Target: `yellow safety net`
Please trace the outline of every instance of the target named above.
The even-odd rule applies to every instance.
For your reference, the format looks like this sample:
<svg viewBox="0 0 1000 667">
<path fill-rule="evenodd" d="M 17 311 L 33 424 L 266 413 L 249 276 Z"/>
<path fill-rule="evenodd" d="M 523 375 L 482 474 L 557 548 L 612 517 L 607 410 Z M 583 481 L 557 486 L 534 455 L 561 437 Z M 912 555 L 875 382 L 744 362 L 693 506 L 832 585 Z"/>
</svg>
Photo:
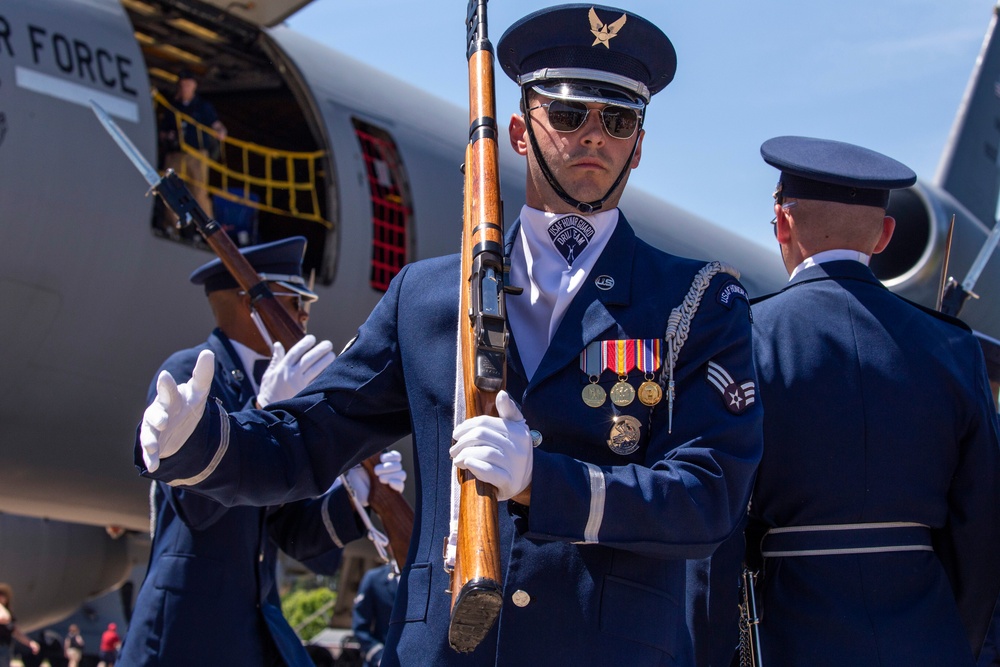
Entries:
<svg viewBox="0 0 1000 667">
<path fill-rule="evenodd" d="M 298 152 L 278 150 L 227 136 L 221 140 L 212 128 L 199 123 L 190 116 L 179 111 L 155 88 L 153 97 L 158 117 L 162 109 L 171 112 L 177 124 L 177 137 L 182 151 L 205 164 L 208 176 L 206 188 L 211 194 L 252 208 L 321 224 L 330 230 L 332 223 L 320 216 L 318 176 L 322 169 L 321 159 L 327 155 L 325 151 Z M 187 144 L 181 122 L 196 128 L 198 141 L 197 145 Z M 191 174 L 178 172 L 179 177 L 188 182 L 194 182 Z"/>
</svg>

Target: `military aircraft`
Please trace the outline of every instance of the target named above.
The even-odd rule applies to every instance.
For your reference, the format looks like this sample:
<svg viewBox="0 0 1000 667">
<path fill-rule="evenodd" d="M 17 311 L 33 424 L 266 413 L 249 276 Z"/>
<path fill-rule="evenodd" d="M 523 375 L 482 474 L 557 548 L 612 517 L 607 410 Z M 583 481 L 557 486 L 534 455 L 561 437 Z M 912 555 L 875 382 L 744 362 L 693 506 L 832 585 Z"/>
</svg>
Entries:
<svg viewBox="0 0 1000 667">
<path fill-rule="evenodd" d="M 26 629 L 58 621 L 83 601 L 118 586 L 148 550 L 148 485 L 130 465 L 132 441 L 153 372 L 170 352 L 202 342 L 213 322 L 198 289 L 185 282 L 190 270 L 212 258 L 197 237 L 172 226 L 139 174 L 99 126 L 89 106 L 92 99 L 108 111 L 152 164 L 161 164 L 156 115 L 182 67 L 196 72 L 200 93 L 217 107 L 233 138 L 212 157 L 224 166 L 213 178 L 217 212 L 247 244 L 303 233 L 310 240 L 306 262 L 321 297 L 309 329 L 339 345 L 346 344 L 403 263 L 456 251 L 462 211 L 460 165 L 467 137 L 467 112 L 278 25 L 309 0 L 4 0 L 0 10 L 0 301 L 6 315 L 0 325 L 0 418 L 0 575 L 19 593 L 18 616 Z M 880 276 L 903 295 L 933 304 L 943 259 L 942 242 L 952 213 L 957 220 L 950 267 L 961 277 L 993 225 L 996 200 L 998 134 L 993 86 L 1000 75 L 993 22 L 948 149 L 951 161 L 934 182 L 922 181 L 891 202 L 899 223 L 898 238 L 876 264 Z M 676 254 L 720 259 L 739 267 L 751 294 L 768 293 L 786 279 L 775 254 L 645 193 L 632 191 L 622 204 L 641 237 Z M 975 328 L 1000 337 L 1000 311 L 986 297 L 970 303 L 963 315 Z M 505 201 L 523 201 L 523 165 L 503 150 L 501 176 Z M 969 188 L 969 173 L 982 176 Z M 508 224 L 518 212 L 508 206 Z M 994 268 L 982 280 L 996 280 Z"/>
</svg>

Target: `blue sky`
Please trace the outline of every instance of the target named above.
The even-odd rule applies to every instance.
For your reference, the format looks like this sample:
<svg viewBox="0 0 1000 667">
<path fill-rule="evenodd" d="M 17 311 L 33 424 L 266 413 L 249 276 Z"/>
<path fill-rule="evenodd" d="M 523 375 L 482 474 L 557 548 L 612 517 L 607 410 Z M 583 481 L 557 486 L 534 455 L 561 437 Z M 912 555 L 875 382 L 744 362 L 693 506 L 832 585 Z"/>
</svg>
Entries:
<svg viewBox="0 0 1000 667">
<path fill-rule="evenodd" d="M 629 182 L 762 244 L 773 245 L 770 196 L 778 173 L 759 158 L 759 144 L 774 135 L 797 134 L 854 142 L 885 153 L 911 166 L 923 180 L 932 180 L 992 15 L 995 0 L 837 0 L 833 2 L 758 0 L 751 2 L 676 0 L 622 0 L 616 4 L 655 22 L 672 40 L 679 56 L 676 79 L 650 104 L 642 162 Z M 465 58 L 464 1 L 422 0 L 316 0 L 286 21 L 291 28 L 463 107 L 467 104 L 467 64 Z M 489 3 L 490 36 L 494 43 L 512 22 L 539 8 L 560 3 L 535 0 L 495 0 Z M 504 125 L 517 104 L 517 88 L 498 70 L 497 114 Z"/>
</svg>

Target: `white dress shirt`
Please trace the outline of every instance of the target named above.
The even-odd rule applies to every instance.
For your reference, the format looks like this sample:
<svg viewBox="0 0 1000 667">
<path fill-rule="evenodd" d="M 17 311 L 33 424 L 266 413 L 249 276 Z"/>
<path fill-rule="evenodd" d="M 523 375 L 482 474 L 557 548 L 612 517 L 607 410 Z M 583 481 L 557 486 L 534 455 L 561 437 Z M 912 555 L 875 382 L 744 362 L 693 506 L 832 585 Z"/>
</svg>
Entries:
<svg viewBox="0 0 1000 667">
<path fill-rule="evenodd" d="M 269 360 L 269 357 L 261 355 L 245 345 L 233 339 L 228 339 L 232 345 L 238 356 L 246 376 L 249 380 L 253 388 L 255 394 L 259 392 L 259 387 L 253 373 L 255 362 L 259 360 Z"/>
<path fill-rule="evenodd" d="M 789 281 L 793 278 L 802 270 L 809 267 L 827 262 L 842 260 L 851 260 L 860 262 L 867 266 L 870 261 L 870 256 L 856 250 L 840 249 L 832 249 L 817 253 L 803 260 L 790 274 Z"/>
</svg>

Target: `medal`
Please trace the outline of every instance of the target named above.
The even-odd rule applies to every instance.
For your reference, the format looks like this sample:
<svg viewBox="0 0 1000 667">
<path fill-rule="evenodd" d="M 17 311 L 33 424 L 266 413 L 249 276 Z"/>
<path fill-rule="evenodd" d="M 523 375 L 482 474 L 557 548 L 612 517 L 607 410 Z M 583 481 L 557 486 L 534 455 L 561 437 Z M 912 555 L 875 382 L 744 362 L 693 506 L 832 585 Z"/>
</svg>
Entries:
<svg viewBox="0 0 1000 667">
<path fill-rule="evenodd" d="M 619 382 L 612 387 L 610 394 L 612 402 L 619 407 L 623 407 L 632 403 L 636 395 L 635 389 L 626 381 L 625 377 L 620 377 Z"/>
<path fill-rule="evenodd" d="M 645 405 L 650 407 L 654 406 L 662 400 L 663 392 L 658 383 L 652 381 L 652 376 L 647 376 L 646 381 L 641 384 L 637 392 L 639 400 Z"/>
<path fill-rule="evenodd" d="M 618 374 L 619 381 L 612 388 L 610 392 L 611 401 L 617 406 L 622 407 L 629 405 L 635 399 L 635 389 L 627 382 L 628 373 L 636 366 L 636 340 L 615 340 L 605 341 L 605 346 L 608 369 Z"/>
<path fill-rule="evenodd" d="M 625 456 L 634 453 L 639 446 L 641 427 L 639 420 L 630 415 L 620 415 L 615 417 L 607 443 L 610 449 L 617 454 Z"/>
<path fill-rule="evenodd" d="M 603 405 L 606 399 L 606 391 L 598 384 L 600 376 L 604 369 L 605 361 L 603 356 L 604 349 L 600 341 L 596 341 L 589 344 L 582 352 L 580 365 L 581 369 L 588 377 L 591 383 L 582 390 L 582 401 L 590 407 L 597 408 Z"/>
<path fill-rule="evenodd" d="M 647 339 L 639 342 L 637 353 L 637 368 L 644 373 L 645 381 L 640 386 L 638 392 L 639 400 L 645 405 L 650 407 L 654 406 L 662 400 L 663 392 L 659 384 L 653 381 L 655 377 L 654 372 L 660 367 L 660 339 Z"/>
<path fill-rule="evenodd" d="M 613 404 L 620 407 L 629 406 L 635 399 L 638 393 L 628 380 L 630 371 L 637 368 L 644 373 L 645 381 L 640 385 L 638 395 L 644 405 L 651 407 L 663 400 L 663 389 L 654 380 L 656 371 L 661 365 L 660 351 L 662 342 L 658 339 L 622 339 L 597 341 L 591 343 L 581 352 L 580 367 L 590 380 L 590 385 L 582 389 L 581 398 L 586 405 L 596 408 L 601 407 L 609 395 Z M 602 373 L 606 369 L 616 373 L 619 381 L 608 392 L 598 384 Z"/>
<path fill-rule="evenodd" d="M 604 404 L 606 397 L 606 392 L 600 385 L 596 383 L 586 385 L 582 392 L 582 398 L 584 403 L 590 407 L 597 408 Z"/>
</svg>

